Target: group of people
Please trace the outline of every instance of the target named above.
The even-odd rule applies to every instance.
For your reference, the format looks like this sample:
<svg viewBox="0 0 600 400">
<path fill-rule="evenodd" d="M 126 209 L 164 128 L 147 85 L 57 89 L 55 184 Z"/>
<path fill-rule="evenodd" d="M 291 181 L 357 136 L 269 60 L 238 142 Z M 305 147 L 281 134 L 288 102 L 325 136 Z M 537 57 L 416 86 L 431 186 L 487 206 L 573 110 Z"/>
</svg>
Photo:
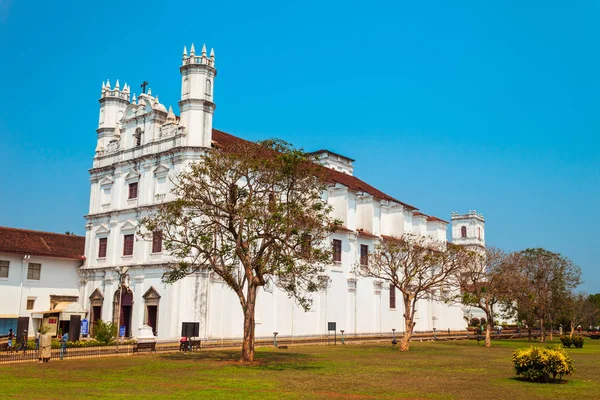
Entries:
<svg viewBox="0 0 600 400">
<path fill-rule="evenodd" d="M 51 355 L 51 343 L 52 339 L 49 334 L 42 334 L 40 329 L 38 329 L 35 336 L 35 349 L 38 353 L 39 362 L 49 362 Z M 66 356 L 67 347 L 66 347 L 69 336 L 67 332 L 62 335 L 59 335 L 60 349 L 60 358 L 62 359 L 65 354 Z M 22 335 L 20 347 L 16 349 L 17 352 L 22 350 L 24 355 L 26 353 L 28 342 L 27 343 L 28 335 L 27 330 L 24 330 Z M 8 334 L 8 346 L 7 350 L 12 351 L 16 336 L 11 327 Z"/>
</svg>

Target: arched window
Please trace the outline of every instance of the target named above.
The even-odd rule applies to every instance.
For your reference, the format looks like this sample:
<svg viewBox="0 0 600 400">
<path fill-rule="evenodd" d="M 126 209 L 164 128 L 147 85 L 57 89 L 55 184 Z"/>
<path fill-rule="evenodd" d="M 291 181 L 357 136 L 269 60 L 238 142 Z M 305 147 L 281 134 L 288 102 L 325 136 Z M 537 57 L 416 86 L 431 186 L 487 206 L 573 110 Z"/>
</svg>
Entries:
<svg viewBox="0 0 600 400">
<path fill-rule="evenodd" d="M 467 230 L 466 226 L 462 226 L 461 229 L 461 236 L 462 238 L 466 238 L 467 236 Z"/>
<path fill-rule="evenodd" d="M 206 94 L 210 96 L 211 94 L 211 83 L 210 79 L 207 79 L 206 81 L 205 90 L 205 94 Z"/>
<path fill-rule="evenodd" d="M 481 229 L 482 228 L 478 227 L 478 239 L 481 240 Z"/>
<path fill-rule="evenodd" d="M 142 136 L 143 132 L 142 132 L 141 128 L 137 128 L 134 135 L 135 145 L 137 147 L 141 145 L 142 141 Z"/>
</svg>

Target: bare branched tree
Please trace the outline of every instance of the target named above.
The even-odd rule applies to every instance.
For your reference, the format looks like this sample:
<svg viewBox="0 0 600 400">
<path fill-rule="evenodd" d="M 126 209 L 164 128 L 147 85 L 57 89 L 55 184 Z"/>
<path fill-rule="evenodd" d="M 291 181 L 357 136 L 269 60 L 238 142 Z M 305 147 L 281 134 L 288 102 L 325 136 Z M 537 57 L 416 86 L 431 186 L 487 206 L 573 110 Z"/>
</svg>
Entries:
<svg viewBox="0 0 600 400">
<path fill-rule="evenodd" d="M 139 233 L 149 239 L 154 232 L 161 232 L 166 249 L 178 262 L 165 273 L 166 280 L 171 283 L 197 271 L 208 270 L 219 276 L 237 294 L 244 316 L 244 333 L 241 361 L 254 361 L 255 303 L 258 288 L 269 284 L 280 288 L 307 310 L 311 305 L 310 293 L 318 290 L 322 284 L 320 276 L 331 259 L 330 247 L 326 242 L 337 222 L 330 219 L 331 208 L 321 196 L 325 189 L 322 174 L 323 169 L 310 161 L 305 153 L 278 139 L 257 143 L 241 142 L 224 149 L 211 149 L 175 179 L 173 192 L 178 200 L 162 205 L 156 213 L 142 220 Z"/>
<path fill-rule="evenodd" d="M 408 351 L 414 328 L 417 303 L 421 300 L 427 299 L 435 301 L 440 301 L 450 296 L 448 292 L 456 287 L 453 278 L 463 262 L 464 248 L 448 243 L 437 241 L 427 236 L 405 234 L 399 238 L 387 238 L 379 243 L 369 257 L 367 265 L 359 265 L 355 267 L 356 274 L 381 280 L 396 288 L 402 295 L 404 310 L 403 316 L 405 325 L 404 334 L 400 343 L 400 351 Z"/>
<path fill-rule="evenodd" d="M 509 281 L 507 278 L 511 272 L 507 270 L 507 255 L 502 250 L 492 247 L 487 247 L 483 253 L 472 251 L 467 254 L 463 265 L 458 274 L 458 279 L 462 292 L 461 300 L 463 304 L 479 308 L 486 314 L 487 324 L 485 338 L 485 343 L 486 347 L 491 347 L 491 332 L 495 324 L 495 320 L 496 314 L 500 305 L 510 303 L 509 292 Z"/>
</svg>

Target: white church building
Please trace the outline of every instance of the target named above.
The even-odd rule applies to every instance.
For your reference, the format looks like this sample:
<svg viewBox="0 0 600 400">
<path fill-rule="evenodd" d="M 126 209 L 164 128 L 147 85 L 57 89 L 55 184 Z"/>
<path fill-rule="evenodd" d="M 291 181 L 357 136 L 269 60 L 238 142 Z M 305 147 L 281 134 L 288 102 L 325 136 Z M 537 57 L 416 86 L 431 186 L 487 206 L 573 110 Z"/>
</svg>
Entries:
<svg viewBox="0 0 600 400">
<path fill-rule="evenodd" d="M 86 217 L 85 263 L 80 269 L 82 287 L 80 291 L 81 299 L 91 324 L 98 319 L 118 321 L 120 326 L 125 326 L 126 335 L 135 337 L 142 326 L 149 325 L 160 340 L 179 337 L 183 322 L 199 322 L 201 338 L 240 338 L 243 330 L 243 317 L 237 296 L 214 274 L 207 271 L 189 276 L 173 284 L 163 282 L 163 272 L 174 260 L 164 251 L 160 236 L 149 242 L 136 236 L 138 221 L 156 209 L 156 205 L 173 199 L 170 189 L 171 181 L 209 147 L 225 147 L 242 139 L 212 128 L 216 68 L 214 51 L 208 54 L 205 47 L 197 54 L 193 45 L 188 53 L 185 48 L 180 68 L 181 82 L 180 116 L 165 107 L 149 90 L 136 98 L 127 85 L 103 83 L 100 99 L 100 113 L 97 132 L 98 139 L 90 175 L 91 184 L 89 213 Z M 313 295 L 313 308 L 306 313 L 281 291 L 267 292 L 259 289 L 256 316 L 256 336 L 294 336 L 327 334 L 327 322 L 336 322 L 338 331 L 343 329 L 347 334 L 401 331 L 404 325 L 401 297 L 381 281 L 358 277 L 352 272 L 362 257 L 387 236 L 400 236 L 404 233 L 428 235 L 445 242 L 448 222 L 422 213 L 416 208 L 380 191 L 354 176 L 353 159 L 326 150 L 313 152 L 315 160 L 327 167 L 330 183 L 326 197 L 334 209 L 334 217 L 343 221 L 343 227 L 331 236 L 335 262 L 327 271 L 332 285 Z M 422 300 L 417 309 L 416 331 L 459 329 L 466 328 L 461 307 Z M 453 220 L 453 237 L 484 243 L 483 224 L 473 225 L 480 216 L 468 214 Z M 124 288 L 120 294 L 120 282 Z"/>
</svg>

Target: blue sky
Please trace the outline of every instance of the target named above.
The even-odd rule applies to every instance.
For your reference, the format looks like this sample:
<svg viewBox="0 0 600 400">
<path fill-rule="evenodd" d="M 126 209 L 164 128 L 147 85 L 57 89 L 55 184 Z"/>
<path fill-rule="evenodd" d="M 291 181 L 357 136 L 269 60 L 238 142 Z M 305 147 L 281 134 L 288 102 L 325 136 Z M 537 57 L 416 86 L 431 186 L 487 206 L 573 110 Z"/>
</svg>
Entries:
<svg viewBox="0 0 600 400">
<path fill-rule="evenodd" d="M 218 75 L 215 85 L 215 127 L 251 140 L 280 137 L 308 150 L 326 148 L 356 159 L 356 175 L 393 196 L 441 218 L 449 220 L 451 211 L 477 210 L 485 215 L 487 243 L 509 250 L 540 246 L 564 254 L 583 267 L 583 291 L 600 292 L 600 244 L 596 225 L 600 219 L 600 112 L 599 3 L 595 1 L 559 2 L 406 1 L 203 2 L 150 1 L 140 2 L 61 2 L 0 0 L 0 168 L 1 172 L 0 225 L 83 234 L 89 196 L 88 174 L 95 146 L 100 88 L 103 80 L 127 82 L 139 93 L 139 84 L 146 79 L 163 104 L 177 106 L 180 88 L 179 67 L 183 45 L 215 47 Z"/>
</svg>

